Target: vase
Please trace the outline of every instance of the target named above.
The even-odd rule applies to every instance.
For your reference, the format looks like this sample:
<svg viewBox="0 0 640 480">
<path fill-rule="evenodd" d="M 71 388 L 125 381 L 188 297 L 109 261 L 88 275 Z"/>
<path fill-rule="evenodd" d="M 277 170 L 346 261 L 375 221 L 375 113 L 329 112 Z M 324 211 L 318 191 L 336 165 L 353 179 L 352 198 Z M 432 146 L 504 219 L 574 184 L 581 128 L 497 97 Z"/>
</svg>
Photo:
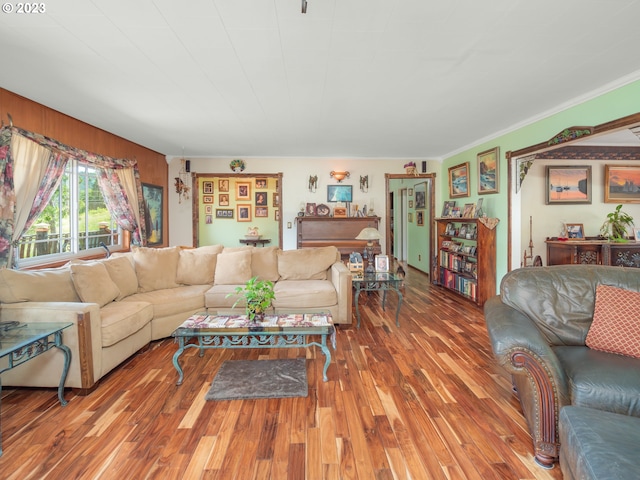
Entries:
<svg viewBox="0 0 640 480">
<path fill-rule="evenodd" d="M 258 307 L 251 305 L 247 305 L 246 312 L 247 316 L 252 320 L 249 320 L 253 323 L 261 322 L 264 318 L 264 311 L 262 310 Z"/>
</svg>

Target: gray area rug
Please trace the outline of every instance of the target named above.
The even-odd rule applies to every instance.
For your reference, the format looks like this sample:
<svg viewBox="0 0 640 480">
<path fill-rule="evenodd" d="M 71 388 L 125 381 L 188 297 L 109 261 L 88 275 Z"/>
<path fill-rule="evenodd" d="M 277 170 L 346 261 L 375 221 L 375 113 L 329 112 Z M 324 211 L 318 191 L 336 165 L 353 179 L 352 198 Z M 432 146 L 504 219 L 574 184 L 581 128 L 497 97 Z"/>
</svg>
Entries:
<svg viewBox="0 0 640 480">
<path fill-rule="evenodd" d="M 303 357 L 296 359 L 256 360 L 245 360 L 227 361 L 223 363 L 213 381 L 210 389 L 204 398 L 207 400 L 223 400 L 248 399 L 298 397 L 306 397 L 308 393 L 308 387 L 306 371 L 306 361 Z"/>
</svg>

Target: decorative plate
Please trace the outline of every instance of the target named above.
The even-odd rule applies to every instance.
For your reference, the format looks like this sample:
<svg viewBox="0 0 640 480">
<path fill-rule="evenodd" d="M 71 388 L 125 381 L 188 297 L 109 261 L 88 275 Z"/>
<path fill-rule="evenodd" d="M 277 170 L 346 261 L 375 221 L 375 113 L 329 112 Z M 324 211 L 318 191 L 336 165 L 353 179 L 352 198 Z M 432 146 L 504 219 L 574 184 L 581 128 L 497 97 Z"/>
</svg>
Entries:
<svg viewBox="0 0 640 480">
<path fill-rule="evenodd" d="M 240 159 L 235 159 L 230 162 L 230 167 L 233 172 L 238 173 L 239 173 L 245 170 L 246 166 L 244 161 Z"/>
<path fill-rule="evenodd" d="M 324 204 L 318 204 L 316 208 L 316 215 L 322 217 L 329 216 L 331 211 L 330 207 Z"/>
</svg>

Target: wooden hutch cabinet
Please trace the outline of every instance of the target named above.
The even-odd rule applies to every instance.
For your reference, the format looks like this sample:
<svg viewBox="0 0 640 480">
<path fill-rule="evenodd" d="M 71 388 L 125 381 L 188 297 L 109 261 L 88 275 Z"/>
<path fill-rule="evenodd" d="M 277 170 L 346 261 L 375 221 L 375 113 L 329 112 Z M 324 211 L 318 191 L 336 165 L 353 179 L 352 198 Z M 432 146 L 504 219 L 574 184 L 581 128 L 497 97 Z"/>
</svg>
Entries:
<svg viewBox="0 0 640 480">
<path fill-rule="evenodd" d="M 592 239 L 578 240 L 560 240 L 556 238 L 546 239 L 547 251 L 547 265 L 578 264 L 587 264 L 632 267 L 640 268 L 640 242 L 632 241 L 622 243 L 610 242 L 603 240 Z"/>
<path fill-rule="evenodd" d="M 495 225 L 498 219 L 462 218 L 439 218 L 435 219 L 437 230 L 437 242 L 435 260 L 436 267 L 433 282 L 456 293 L 480 306 L 484 304 L 486 300 L 496 294 L 496 256 Z"/>
</svg>

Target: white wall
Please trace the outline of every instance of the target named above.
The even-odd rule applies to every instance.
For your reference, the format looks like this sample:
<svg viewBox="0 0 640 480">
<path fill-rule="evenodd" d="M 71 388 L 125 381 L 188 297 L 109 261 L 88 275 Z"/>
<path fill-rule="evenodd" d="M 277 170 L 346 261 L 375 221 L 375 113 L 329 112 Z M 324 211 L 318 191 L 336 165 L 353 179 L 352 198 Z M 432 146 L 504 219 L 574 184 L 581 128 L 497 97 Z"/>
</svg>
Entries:
<svg viewBox="0 0 640 480">
<path fill-rule="evenodd" d="M 547 237 L 559 237 L 565 223 L 583 223 L 585 235 L 589 237 L 598 236 L 600 228 L 608 214 L 615 209 L 617 203 L 604 203 L 604 172 L 606 163 L 623 165 L 612 161 L 607 162 L 596 160 L 573 161 L 553 160 L 535 160 L 532 165 L 524 181 L 519 196 L 521 201 L 520 210 L 521 214 L 520 219 L 521 223 L 519 227 L 514 224 L 514 231 L 519 228 L 521 236 L 520 249 L 514 244 L 514 256 L 520 256 L 514 266 L 519 266 L 522 262 L 525 248 L 529 254 L 528 248 L 530 231 L 528 218 L 532 217 L 533 229 L 532 237 L 534 246 L 533 255 L 540 255 L 545 266 L 547 264 L 546 247 L 545 241 Z M 554 204 L 546 205 L 546 165 L 559 166 L 577 166 L 590 165 L 592 176 L 592 204 Z M 636 226 L 640 226 L 640 204 L 623 204 L 623 210 L 631 215 L 636 221 Z M 624 165 L 640 165 L 640 162 L 624 162 Z M 514 202 L 514 212 L 518 212 L 518 208 Z"/>
<path fill-rule="evenodd" d="M 296 249 L 296 236 L 295 221 L 301 202 L 327 203 L 327 185 L 337 183 L 330 175 L 331 170 L 345 170 L 350 172 L 350 178 L 345 179 L 342 184 L 353 185 L 354 204 L 370 206 L 373 200 L 374 212 L 382 218 L 380 227 L 380 231 L 384 232 L 386 203 L 385 194 L 385 173 L 401 174 L 405 172 L 403 165 L 406 161 L 399 159 L 283 158 L 243 158 L 247 167 L 243 173 L 252 176 L 268 173 L 283 173 L 281 207 L 281 215 L 283 226 L 283 250 Z M 174 187 L 174 179 L 178 174 L 181 166 L 180 157 L 170 157 L 169 161 L 169 241 L 170 245 L 192 245 L 193 234 L 191 200 L 180 203 Z M 232 173 L 229 164 L 233 158 L 191 158 L 191 173 L 207 174 Z M 311 175 L 318 175 L 318 186 L 315 194 L 308 191 L 308 180 Z M 368 193 L 361 192 L 359 186 L 360 176 L 369 176 L 369 188 Z M 429 161 L 427 171 L 435 167 L 439 169 L 439 162 Z M 286 228 L 289 221 L 293 228 Z M 382 242 L 383 251 L 387 246 Z M 416 163 L 420 165 L 419 159 Z"/>
</svg>

